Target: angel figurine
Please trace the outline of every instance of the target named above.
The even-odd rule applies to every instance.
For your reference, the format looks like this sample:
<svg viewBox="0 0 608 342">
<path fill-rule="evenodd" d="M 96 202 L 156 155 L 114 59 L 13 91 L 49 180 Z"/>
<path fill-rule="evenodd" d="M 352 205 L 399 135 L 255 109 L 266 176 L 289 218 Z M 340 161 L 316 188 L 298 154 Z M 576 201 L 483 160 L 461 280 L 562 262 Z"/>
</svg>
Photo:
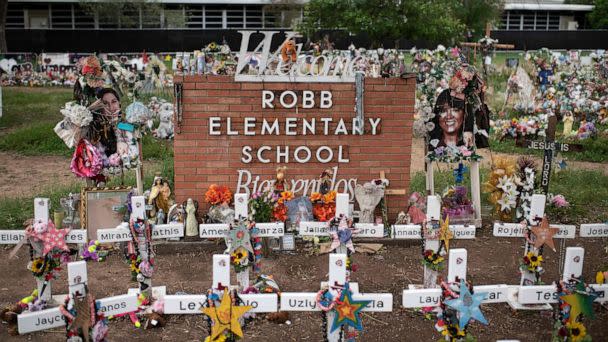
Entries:
<svg viewBox="0 0 608 342">
<path fill-rule="evenodd" d="M 370 182 L 368 182 L 363 185 L 357 184 L 355 191 L 355 197 L 359 205 L 360 212 L 359 219 L 359 223 L 374 223 L 374 211 L 376 207 L 380 201 L 384 196 L 384 187 L 382 184 L 378 184 Z"/>
<path fill-rule="evenodd" d="M 171 195 L 171 190 L 169 186 L 168 181 L 157 175 L 154 179 L 154 184 L 151 189 L 148 198 L 148 203 L 151 207 L 150 214 L 149 212 L 151 218 L 156 217 L 157 213 L 162 209 L 164 213 L 168 213 L 171 205 L 172 205 L 170 197 Z M 165 222 L 156 222 L 160 224 Z"/>
<path fill-rule="evenodd" d="M 185 205 L 186 221 L 186 236 L 190 237 L 198 235 L 198 223 L 197 216 L 198 206 L 198 202 L 192 199 L 193 198 L 188 198 Z"/>
</svg>

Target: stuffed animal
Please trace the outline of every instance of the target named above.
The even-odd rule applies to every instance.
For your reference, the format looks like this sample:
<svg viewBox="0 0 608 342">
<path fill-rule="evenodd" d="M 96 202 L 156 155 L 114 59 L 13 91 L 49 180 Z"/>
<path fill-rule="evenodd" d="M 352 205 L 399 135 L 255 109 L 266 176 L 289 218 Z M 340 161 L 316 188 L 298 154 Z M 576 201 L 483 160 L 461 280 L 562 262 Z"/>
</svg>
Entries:
<svg viewBox="0 0 608 342">
<path fill-rule="evenodd" d="M 173 126 L 172 120 L 173 116 L 173 104 L 166 102 L 160 105 L 159 114 L 160 122 L 158 127 L 154 133 L 155 137 L 162 139 L 172 139 L 174 131 Z"/>
<path fill-rule="evenodd" d="M 295 45 L 295 42 L 292 40 L 286 40 L 281 48 L 281 52 L 282 60 L 285 63 L 290 62 L 295 63 L 297 59 L 297 53 Z"/>
</svg>

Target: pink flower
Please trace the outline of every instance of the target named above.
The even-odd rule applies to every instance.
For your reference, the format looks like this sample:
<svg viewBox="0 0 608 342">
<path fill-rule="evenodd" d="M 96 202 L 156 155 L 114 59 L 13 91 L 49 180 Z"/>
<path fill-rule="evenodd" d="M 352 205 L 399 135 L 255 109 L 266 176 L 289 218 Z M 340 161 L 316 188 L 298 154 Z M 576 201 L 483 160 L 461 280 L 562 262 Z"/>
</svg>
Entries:
<svg viewBox="0 0 608 342">
<path fill-rule="evenodd" d="M 472 151 L 470 150 L 465 146 L 461 146 L 460 149 L 461 152 L 464 157 L 467 157 L 472 155 Z"/>
<path fill-rule="evenodd" d="M 569 207 L 570 204 L 569 203 L 565 198 L 563 195 L 559 194 L 557 195 L 556 195 L 552 198 L 551 202 L 555 207 L 560 208 Z"/>
</svg>

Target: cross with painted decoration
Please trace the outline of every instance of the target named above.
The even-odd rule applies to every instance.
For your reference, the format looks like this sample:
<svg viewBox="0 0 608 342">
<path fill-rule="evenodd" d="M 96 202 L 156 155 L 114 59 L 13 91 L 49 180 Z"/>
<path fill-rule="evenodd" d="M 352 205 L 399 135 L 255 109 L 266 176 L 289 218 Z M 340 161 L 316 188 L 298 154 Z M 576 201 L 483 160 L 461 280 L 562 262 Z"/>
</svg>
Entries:
<svg viewBox="0 0 608 342">
<path fill-rule="evenodd" d="M 280 302 L 280 311 L 321 311 L 317 301 L 318 296 L 325 290 L 336 291 L 343 288 L 348 280 L 348 272 L 346 268 L 347 254 L 329 254 L 329 275 L 328 282 L 321 282 L 321 292 L 282 292 Z M 359 285 L 355 282 L 349 282 L 349 288 L 352 293 L 352 299 L 355 301 L 370 301 L 361 311 L 364 312 L 392 312 L 393 306 L 393 295 L 390 293 L 363 293 L 359 292 Z M 328 341 L 339 341 L 341 329 L 337 329 L 332 332 L 332 324 L 336 318 L 336 314 L 333 309 L 326 313 L 327 324 L 326 333 Z"/>
<path fill-rule="evenodd" d="M 226 239 L 227 248 L 225 253 L 229 253 L 232 249 L 232 245 L 236 243 L 231 236 L 231 228 L 234 228 L 229 224 L 208 224 L 204 223 L 199 225 L 199 234 L 200 238 L 222 238 Z M 254 238 L 268 238 L 266 237 L 278 238 L 283 237 L 285 233 L 284 222 L 256 223 L 251 235 Z M 244 222 L 248 217 L 248 205 L 249 199 L 247 194 L 244 193 L 234 194 L 235 212 L 235 217 L 237 222 Z M 250 281 L 249 282 L 250 274 L 249 267 L 248 267 L 237 273 L 237 281 L 242 289 L 249 287 Z M 257 250 L 257 255 L 253 250 L 250 252 L 254 253 L 254 262 L 256 265 L 261 257 L 260 252 L 261 245 L 255 245 L 251 248 Z M 247 249 L 252 245 L 249 242 Z M 240 229 L 238 226 L 234 229 Z"/>
<path fill-rule="evenodd" d="M 135 239 L 133 236 L 134 228 L 133 232 L 130 227 L 130 222 L 124 222 L 115 228 L 111 229 L 99 229 L 97 232 L 97 239 L 100 243 L 133 242 L 137 244 L 142 261 L 151 259 L 154 256 L 148 254 L 154 252 L 149 250 L 152 242 L 147 239 L 151 238 L 153 240 L 180 237 L 184 237 L 184 227 L 183 223 L 173 223 L 157 225 L 151 224 L 149 238 L 145 234 L 145 229 L 135 233 Z M 146 270 L 146 275 L 142 274 L 143 272 L 138 275 L 139 289 L 129 289 L 129 293 L 133 293 L 138 294 L 143 293 L 146 298 L 159 298 L 165 295 L 166 290 L 166 286 L 152 288 L 152 279 L 150 270 Z M 146 226 L 145 213 L 145 200 L 144 196 L 133 196 L 131 200 L 132 209 L 131 220 L 135 224 L 140 219 L 139 224 Z M 147 264 L 145 267 L 151 266 Z"/>
<path fill-rule="evenodd" d="M 63 242 L 67 243 L 86 244 L 86 231 L 81 229 L 74 229 L 67 231 L 56 229 L 47 223 L 51 222 L 49 217 L 50 201 L 48 198 L 34 198 L 34 220 L 32 224 L 33 230 L 29 233 L 24 230 L 0 230 L 0 244 L 12 244 L 16 245 L 8 258 L 14 257 L 20 247 L 27 243 L 31 245 L 31 256 L 36 259 L 45 258 L 45 251 L 50 253 L 50 248 L 54 249 L 63 246 Z M 45 300 L 48 304 L 53 304 L 52 287 L 52 279 L 46 280 L 41 277 L 36 277 L 38 295 L 40 300 Z M 42 233 L 36 233 L 36 227 L 43 227 L 47 230 Z M 56 234 L 52 235 L 49 229 L 53 229 L 52 232 L 60 232 L 59 236 Z"/>
<path fill-rule="evenodd" d="M 423 240 L 423 227 L 420 225 L 392 225 L 391 237 L 395 239 L 410 239 Z M 439 222 L 441 213 L 441 200 L 439 196 L 433 195 L 427 196 L 427 215 L 426 219 L 429 225 L 433 222 Z M 476 227 L 473 225 L 449 225 L 448 228 L 452 234 L 454 239 L 475 239 Z M 438 272 L 430 269 L 425 264 L 424 269 L 424 275 L 423 288 L 437 288 L 437 278 Z M 439 251 L 440 243 L 438 236 L 424 236 L 423 251 L 430 250 L 436 253 Z"/>
<path fill-rule="evenodd" d="M 206 294 L 180 295 L 166 295 L 164 298 L 164 314 L 202 314 L 204 309 L 208 306 L 208 301 L 211 300 L 210 295 L 221 293 L 225 289 L 233 290 L 237 287 L 231 286 L 230 275 L 230 256 L 225 254 L 213 255 L 212 261 L 213 263 L 213 277 L 210 291 Z M 276 293 L 269 293 L 257 294 L 249 293 L 247 294 L 241 293 L 237 295 L 242 302 L 242 306 L 247 306 L 251 307 L 246 313 L 264 313 L 277 312 L 278 308 L 278 297 Z"/>
<path fill-rule="evenodd" d="M 541 194 L 535 194 L 531 196 L 530 208 L 530 212 L 527 217 L 527 222 L 517 223 L 512 223 L 494 222 L 493 235 L 496 237 L 510 237 L 525 238 L 528 233 L 528 224 L 537 225 L 532 222 L 541 222 L 544 216 L 546 196 Z M 530 286 L 541 281 L 539 268 L 533 271 L 528 268 L 521 267 L 520 287 Z M 509 303 L 513 309 L 522 310 L 546 310 L 551 308 L 546 305 L 533 305 L 525 306 L 517 301 L 517 287 L 511 287 L 510 298 Z M 575 238 L 576 226 L 572 225 L 551 224 L 550 227 L 559 229 L 550 239 L 556 238 L 560 239 Z M 528 262 L 535 262 L 530 258 L 534 257 L 538 258 L 540 254 L 540 249 L 533 246 L 530 239 L 525 239 L 524 256 L 528 258 Z"/>
<path fill-rule="evenodd" d="M 520 286 L 518 290 L 517 301 L 520 305 L 543 305 L 551 309 L 551 304 L 558 303 L 559 299 L 559 295 L 556 283 L 549 285 L 542 285 Z M 583 265 L 584 259 L 584 248 L 580 247 L 568 247 L 565 254 L 564 269 L 561 280 L 564 282 L 568 282 L 572 280 L 582 280 Z M 608 301 L 608 284 L 589 284 L 590 288 L 596 291 L 597 296 L 593 302 L 604 303 Z"/>
<path fill-rule="evenodd" d="M 23 334 L 65 326 L 66 322 L 59 306 L 49 309 L 38 311 L 28 312 L 18 315 L 18 328 L 19 334 Z M 108 317 L 127 313 L 137 311 L 138 307 L 138 300 L 136 294 L 126 294 L 100 299 L 95 301 L 96 313 Z M 69 292 L 72 296 L 76 295 L 80 296 L 86 293 L 86 286 L 88 282 L 87 270 L 85 261 L 68 263 L 68 282 Z M 66 295 L 63 295 L 60 301 L 65 302 Z"/>
</svg>

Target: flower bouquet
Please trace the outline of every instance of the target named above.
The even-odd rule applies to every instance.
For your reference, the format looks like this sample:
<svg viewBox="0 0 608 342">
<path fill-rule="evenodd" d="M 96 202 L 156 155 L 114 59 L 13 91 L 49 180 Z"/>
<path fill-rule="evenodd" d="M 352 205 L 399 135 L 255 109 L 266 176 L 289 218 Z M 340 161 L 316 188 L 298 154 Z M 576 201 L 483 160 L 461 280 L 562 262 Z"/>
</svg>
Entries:
<svg viewBox="0 0 608 342">
<path fill-rule="evenodd" d="M 452 186 L 445 190 L 442 196 L 442 218 L 445 219 L 449 217 L 451 223 L 468 223 L 473 221 L 475 212 L 472 204 L 467 195 L 467 189 L 463 186 Z"/>
<path fill-rule="evenodd" d="M 222 186 L 215 184 L 211 184 L 205 195 L 205 202 L 210 204 L 210 208 L 208 212 L 208 220 L 212 223 L 231 223 L 234 219 L 235 214 L 233 209 L 229 207 L 230 202 L 232 201 L 233 195 L 227 186 Z"/>
<path fill-rule="evenodd" d="M 336 206 L 335 200 L 336 198 L 336 191 L 330 191 L 325 194 L 314 192 L 311 194 L 310 199 L 313 204 L 313 215 L 318 221 L 322 222 L 326 222 L 331 220 L 335 216 Z"/>
</svg>

